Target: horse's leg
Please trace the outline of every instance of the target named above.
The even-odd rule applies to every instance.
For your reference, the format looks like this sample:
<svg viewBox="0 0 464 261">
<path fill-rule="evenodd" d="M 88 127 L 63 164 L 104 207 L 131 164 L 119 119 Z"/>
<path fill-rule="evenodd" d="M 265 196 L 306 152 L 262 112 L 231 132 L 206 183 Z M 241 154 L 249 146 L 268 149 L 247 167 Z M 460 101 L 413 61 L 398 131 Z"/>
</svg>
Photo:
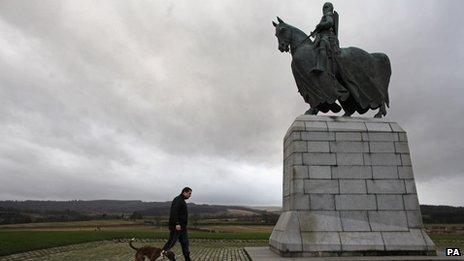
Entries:
<svg viewBox="0 0 464 261">
<path fill-rule="evenodd" d="M 385 104 L 383 103 L 379 108 L 379 109 L 378 113 L 373 117 L 375 118 L 382 118 L 382 116 L 385 116 L 387 114 Z"/>
<path fill-rule="evenodd" d="M 353 112 L 345 111 L 345 114 L 344 112 L 343 117 L 352 117 L 350 116 L 354 113 Z"/>
<path fill-rule="evenodd" d="M 320 111 L 319 110 L 315 108 L 311 108 L 309 109 L 304 113 L 307 115 L 318 115 L 316 114 Z"/>
<path fill-rule="evenodd" d="M 356 111 L 353 107 L 352 101 L 353 103 L 352 96 L 348 96 L 344 101 L 340 99 L 339 98 L 339 103 L 340 103 L 344 111 L 343 117 L 351 117 L 352 114 Z"/>
</svg>

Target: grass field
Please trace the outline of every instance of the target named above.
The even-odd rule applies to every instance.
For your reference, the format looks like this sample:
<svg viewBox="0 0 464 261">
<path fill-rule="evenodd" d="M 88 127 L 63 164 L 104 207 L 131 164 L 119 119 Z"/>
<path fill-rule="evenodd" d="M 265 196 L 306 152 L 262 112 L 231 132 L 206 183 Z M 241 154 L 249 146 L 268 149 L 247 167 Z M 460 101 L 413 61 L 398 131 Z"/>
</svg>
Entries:
<svg viewBox="0 0 464 261">
<path fill-rule="evenodd" d="M 167 229 L 163 227 L 156 227 L 144 225 L 142 222 L 120 221 L 84 221 L 82 222 L 66 222 L 46 223 L 28 224 L 6 225 L 0 226 L 0 256 L 28 251 L 89 242 L 119 239 L 127 239 L 135 237 L 139 239 L 166 239 L 168 235 Z M 256 240 L 264 243 L 269 237 L 272 230 L 272 226 L 255 225 L 204 225 L 200 228 L 217 232 L 210 232 L 196 231 L 192 228 L 189 232 L 189 238 L 194 239 L 204 239 L 232 241 L 235 240 Z M 451 224 L 445 233 L 431 233 L 431 237 L 439 248 L 454 247 L 464 248 L 464 234 L 459 232 L 454 233 L 452 229 L 457 226 Z M 101 231 L 94 231 L 98 225 Z"/>
</svg>

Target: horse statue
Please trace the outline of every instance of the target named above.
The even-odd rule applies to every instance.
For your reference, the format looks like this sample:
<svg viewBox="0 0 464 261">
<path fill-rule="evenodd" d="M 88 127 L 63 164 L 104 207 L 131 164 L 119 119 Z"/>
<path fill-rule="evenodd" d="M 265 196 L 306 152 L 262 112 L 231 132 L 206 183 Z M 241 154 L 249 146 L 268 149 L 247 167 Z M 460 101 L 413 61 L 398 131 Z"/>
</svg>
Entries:
<svg viewBox="0 0 464 261">
<path fill-rule="evenodd" d="M 331 70 L 319 71 L 312 69 L 317 67 L 318 55 L 318 50 L 311 38 L 299 29 L 286 23 L 277 16 L 278 23 L 272 22 L 275 28 L 275 34 L 278 40 L 278 49 L 282 52 L 290 52 L 292 56 L 291 68 L 298 90 L 305 102 L 309 104 L 310 108 L 305 114 L 315 115 L 320 111 L 325 113 L 329 111 L 337 113 L 343 108 L 345 116 L 350 116 L 355 112 L 362 114 L 370 110 L 380 109 L 374 117 L 379 118 L 386 115 L 386 106 L 389 107 L 388 87 L 391 74 L 391 68 L 388 56 L 382 53 L 369 53 L 357 47 L 340 48 L 338 53 L 332 55 Z"/>
</svg>

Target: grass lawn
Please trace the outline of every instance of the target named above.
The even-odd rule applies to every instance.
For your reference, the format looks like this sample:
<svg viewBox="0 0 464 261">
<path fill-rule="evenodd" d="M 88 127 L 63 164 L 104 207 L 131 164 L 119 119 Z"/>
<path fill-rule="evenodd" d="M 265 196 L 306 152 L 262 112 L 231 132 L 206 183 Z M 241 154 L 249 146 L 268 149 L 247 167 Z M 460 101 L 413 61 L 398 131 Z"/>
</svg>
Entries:
<svg viewBox="0 0 464 261">
<path fill-rule="evenodd" d="M 108 240 L 123 238 L 130 238 L 135 237 L 140 239 L 144 238 L 149 239 L 165 239 L 169 236 L 167 232 L 133 231 L 0 231 L 0 256 L 40 249 L 66 245 L 95 241 Z M 270 233 L 264 232 L 245 232 L 235 233 L 231 232 L 217 233 L 190 231 L 189 238 L 196 239 L 235 239 L 250 240 L 254 239 L 265 240 L 269 238 Z"/>
<path fill-rule="evenodd" d="M 464 248 L 464 235 L 462 234 L 434 234 L 430 235 L 431 238 L 438 247 L 444 248 L 449 247 L 453 247 Z"/>
</svg>

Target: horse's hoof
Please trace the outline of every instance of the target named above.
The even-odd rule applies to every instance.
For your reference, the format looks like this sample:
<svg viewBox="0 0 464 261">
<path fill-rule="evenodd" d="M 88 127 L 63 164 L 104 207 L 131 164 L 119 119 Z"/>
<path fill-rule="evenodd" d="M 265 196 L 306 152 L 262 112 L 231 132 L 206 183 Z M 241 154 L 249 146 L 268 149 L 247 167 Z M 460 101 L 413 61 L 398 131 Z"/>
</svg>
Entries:
<svg viewBox="0 0 464 261">
<path fill-rule="evenodd" d="M 352 114 L 346 113 L 346 112 L 341 116 L 344 117 L 351 117 Z"/>
<path fill-rule="evenodd" d="M 305 112 L 305 115 L 317 115 L 318 112 L 320 112 L 316 109 L 311 108 L 309 109 Z"/>
</svg>

